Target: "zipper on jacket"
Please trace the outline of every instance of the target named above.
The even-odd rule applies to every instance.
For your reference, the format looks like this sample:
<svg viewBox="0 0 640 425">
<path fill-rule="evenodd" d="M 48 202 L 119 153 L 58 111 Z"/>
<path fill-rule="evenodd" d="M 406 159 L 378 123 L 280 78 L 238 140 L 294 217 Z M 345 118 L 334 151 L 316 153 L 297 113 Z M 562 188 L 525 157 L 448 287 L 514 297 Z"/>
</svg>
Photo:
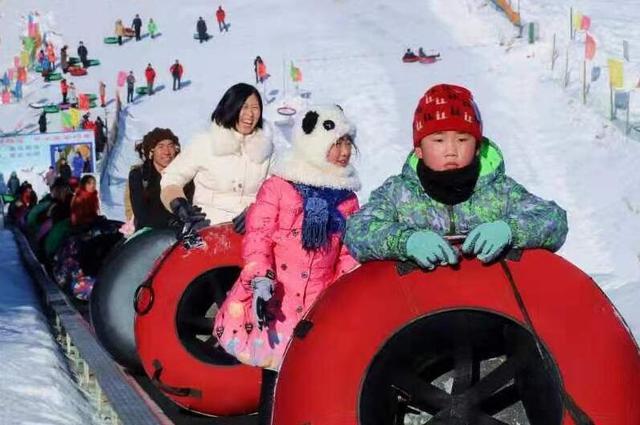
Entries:
<svg viewBox="0 0 640 425">
<path fill-rule="evenodd" d="M 447 209 L 449 216 L 450 221 L 448 235 L 456 235 L 456 228 L 454 218 L 454 214 L 453 205 L 447 205 Z"/>
</svg>

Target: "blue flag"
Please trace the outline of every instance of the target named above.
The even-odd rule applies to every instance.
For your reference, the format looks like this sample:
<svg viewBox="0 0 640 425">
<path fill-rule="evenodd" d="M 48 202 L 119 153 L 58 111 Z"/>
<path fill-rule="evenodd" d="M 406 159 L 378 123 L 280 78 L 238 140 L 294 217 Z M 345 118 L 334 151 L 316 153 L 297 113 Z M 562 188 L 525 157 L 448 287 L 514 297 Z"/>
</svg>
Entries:
<svg viewBox="0 0 640 425">
<path fill-rule="evenodd" d="M 594 82 L 598 80 L 600 76 L 601 72 L 601 68 L 598 66 L 594 66 L 591 70 L 591 82 Z"/>
<path fill-rule="evenodd" d="M 616 92 L 615 95 L 615 105 L 616 109 L 625 110 L 627 110 L 629 106 L 629 98 L 630 100 L 629 92 Z"/>
</svg>

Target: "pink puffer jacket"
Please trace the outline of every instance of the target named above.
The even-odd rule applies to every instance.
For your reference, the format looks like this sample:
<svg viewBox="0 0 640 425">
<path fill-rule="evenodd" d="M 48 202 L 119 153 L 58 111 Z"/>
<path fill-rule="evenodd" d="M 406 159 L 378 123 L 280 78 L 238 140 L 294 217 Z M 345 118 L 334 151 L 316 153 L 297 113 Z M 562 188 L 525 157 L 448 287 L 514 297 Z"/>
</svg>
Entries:
<svg viewBox="0 0 640 425">
<path fill-rule="evenodd" d="M 354 269 L 358 264 L 351 256 L 337 234 L 332 235 L 329 249 L 306 252 L 302 246 L 303 200 L 294 186 L 282 178 L 274 176 L 264 182 L 246 218 L 246 230 L 242 251 L 245 264 L 240 277 L 228 294 L 215 319 L 214 332 L 224 349 L 244 363 L 275 370 L 279 369 L 284 352 L 294 328 L 323 290 L 333 283 L 341 275 Z M 268 304 L 268 308 L 275 318 L 267 327 L 260 330 L 253 319 L 251 280 L 257 276 L 265 276 L 270 269 L 276 274 L 276 286 L 274 295 Z M 353 194 L 338 205 L 338 209 L 346 218 L 359 209 L 357 197 Z"/>
</svg>

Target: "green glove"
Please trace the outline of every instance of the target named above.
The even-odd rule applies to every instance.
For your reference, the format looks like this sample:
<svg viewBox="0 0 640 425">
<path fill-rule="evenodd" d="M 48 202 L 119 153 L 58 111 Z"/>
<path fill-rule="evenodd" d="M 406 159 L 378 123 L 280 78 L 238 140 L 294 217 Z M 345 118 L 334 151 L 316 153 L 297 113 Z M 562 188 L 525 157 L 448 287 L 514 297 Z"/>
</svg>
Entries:
<svg viewBox="0 0 640 425">
<path fill-rule="evenodd" d="M 463 253 L 475 255 L 481 262 L 486 263 L 490 262 L 496 259 L 512 241 L 512 232 L 509 226 L 506 222 L 501 220 L 482 224 L 471 231 L 467 237 L 462 247 Z"/>
<path fill-rule="evenodd" d="M 438 265 L 454 265 L 458 263 L 458 255 L 446 240 L 439 235 L 431 231 L 417 231 L 410 236 L 407 241 L 406 246 L 407 255 L 417 262 L 420 266 L 431 270 Z"/>
</svg>

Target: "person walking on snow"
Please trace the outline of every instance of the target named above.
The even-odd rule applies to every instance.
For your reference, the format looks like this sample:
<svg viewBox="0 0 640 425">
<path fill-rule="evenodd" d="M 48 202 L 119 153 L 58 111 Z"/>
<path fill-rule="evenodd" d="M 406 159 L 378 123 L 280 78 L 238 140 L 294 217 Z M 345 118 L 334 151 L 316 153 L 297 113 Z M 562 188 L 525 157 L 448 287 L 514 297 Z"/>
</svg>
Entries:
<svg viewBox="0 0 640 425">
<path fill-rule="evenodd" d="M 172 76 L 173 80 L 173 90 L 175 91 L 180 89 L 181 87 L 181 80 L 183 73 L 183 67 L 179 62 L 177 59 L 174 64 L 170 67 L 170 72 Z"/>
<path fill-rule="evenodd" d="M 219 27 L 219 32 L 223 32 L 223 30 L 228 33 L 228 28 L 226 23 L 225 22 L 226 14 L 221 5 L 217 8 L 216 15 L 216 19 L 218 23 Z"/>
<path fill-rule="evenodd" d="M 66 74 L 68 71 L 69 64 L 68 63 L 68 54 L 67 50 L 69 46 L 65 45 L 61 48 L 60 53 L 60 62 L 62 71 Z"/>
<path fill-rule="evenodd" d="M 106 108 L 106 86 L 104 82 L 100 80 L 99 85 L 99 90 L 100 106 L 104 108 L 105 106 Z"/>
<path fill-rule="evenodd" d="M 60 86 L 62 97 L 62 103 L 67 105 L 68 101 L 68 91 L 69 87 L 66 79 L 62 79 L 60 82 Z"/>
<path fill-rule="evenodd" d="M 86 47 L 83 43 L 84 42 L 80 41 L 79 46 L 77 50 L 78 55 L 82 64 L 84 68 L 88 68 L 89 67 L 88 56 L 88 51 Z"/>
<path fill-rule="evenodd" d="M 140 41 L 141 39 L 141 35 L 142 21 L 138 14 L 136 14 L 134 20 L 133 18 L 132 26 L 134 30 L 135 34 L 136 41 Z"/>
<path fill-rule="evenodd" d="M 124 26 L 121 19 L 117 19 L 115 23 L 115 34 L 117 38 L 119 46 L 123 44 L 123 36 L 125 35 L 125 31 Z"/>
<path fill-rule="evenodd" d="M 147 93 L 148 95 L 152 95 L 154 94 L 153 90 L 153 86 L 156 75 L 155 71 L 152 67 L 150 62 L 145 70 L 145 77 L 147 84 Z"/>
<path fill-rule="evenodd" d="M 207 26 L 206 23 L 202 17 L 199 17 L 198 21 L 197 22 L 197 33 L 200 43 L 207 40 L 208 38 L 207 30 Z"/>
<path fill-rule="evenodd" d="M 413 147 L 400 174 L 392 176 L 371 193 L 368 203 L 348 220 L 344 243 L 358 261 L 385 260 L 413 261 L 423 269 L 431 270 L 439 266 L 455 265 L 459 263 L 460 253 L 452 247 L 446 236 L 467 235 L 461 247 L 461 254 L 476 257 L 481 263 L 490 263 L 497 260 L 512 248 L 518 249 L 543 248 L 552 251 L 558 250 L 564 242 L 568 231 L 566 212 L 553 201 L 544 200 L 530 193 L 521 185 L 506 175 L 503 157 L 497 145 L 483 135 L 483 127 L 479 110 L 470 91 L 463 87 L 446 84 L 439 84 L 428 89 L 420 100 L 413 116 Z"/>
<path fill-rule="evenodd" d="M 147 25 L 147 29 L 150 35 L 150 39 L 154 39 L 157 34 L 158 28 L 156 22 L 151 18 L 150 18 Z"/>
<path fill-rule="evenodd" d="M 23 83 L 20 80 L 16 80 L 14 92 L 14 95 L 17 101 L 19 102 L 22 98 L 22 87 Z"/>
<path fill-rule="evenodd" d="M 127 103 L 129 103 L 133 101 L 134 97 L 134 90 L 135 82 L 136 80 L 134 76 L 133 71 L 130 71 L 130 72 L 126 79 L 127 87 Z"/>
</svg>

